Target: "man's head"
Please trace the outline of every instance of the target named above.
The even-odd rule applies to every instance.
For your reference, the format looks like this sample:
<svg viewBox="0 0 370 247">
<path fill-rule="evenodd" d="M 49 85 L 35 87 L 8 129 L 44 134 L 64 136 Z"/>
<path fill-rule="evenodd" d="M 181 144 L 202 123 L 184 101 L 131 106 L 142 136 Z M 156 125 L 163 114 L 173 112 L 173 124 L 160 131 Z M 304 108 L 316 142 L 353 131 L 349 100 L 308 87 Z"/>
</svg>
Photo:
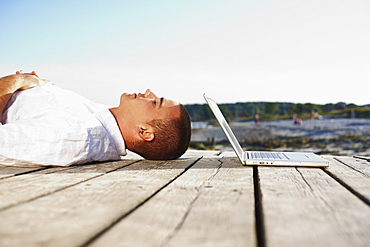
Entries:
<svg viewBox="0 0 370 247">
<path fill-rule="evenodd" d="M 186 150 L 189 144 L 191 132 L 190 121 L 189 115 L 183 105 L 171 100 L 163 98 L 158 98 L 151 90 L 146 90 L 145 94 L 122 94 L 120 101 L 120 105 L 116 108 L 112 108 L 111 111 L 115 117 L 119 126 L 127 148 L 132 151 L 137 153 L 147 159 L 162 160 L 171 159 L 175 159 L 181 156 Z"/>
</svg>

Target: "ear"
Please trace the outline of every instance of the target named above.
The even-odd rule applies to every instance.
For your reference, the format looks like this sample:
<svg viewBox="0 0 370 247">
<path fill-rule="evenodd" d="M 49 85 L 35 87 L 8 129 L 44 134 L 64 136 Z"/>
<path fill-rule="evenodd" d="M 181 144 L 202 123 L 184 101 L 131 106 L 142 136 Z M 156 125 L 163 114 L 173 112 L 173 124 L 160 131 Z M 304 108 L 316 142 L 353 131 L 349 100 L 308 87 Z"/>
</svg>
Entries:
<svg viewBox="0 0 370 247">
<path fill-rule="evenodd" d="M 155 137 L 154 133 L 151 128 L 148 128 L 140 127 L 139 134 L 140 138 L 144 140 L 144 141 L 148 141 L 149 142 L 154 140 L 154 135 Z"/>
</svg>

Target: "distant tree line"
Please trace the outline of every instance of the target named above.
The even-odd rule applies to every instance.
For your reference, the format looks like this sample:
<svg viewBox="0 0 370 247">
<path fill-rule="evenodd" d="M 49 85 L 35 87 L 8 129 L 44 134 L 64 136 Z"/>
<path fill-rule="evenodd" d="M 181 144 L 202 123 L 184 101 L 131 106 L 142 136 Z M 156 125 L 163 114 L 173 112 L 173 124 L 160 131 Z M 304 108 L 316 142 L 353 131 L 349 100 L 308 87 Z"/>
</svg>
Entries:
<svg viewBox="0 0 370 247">
<path fill-rule="evenodd" d="M 246 103 L 224 104 L 219 104 L 221 110 L 228 120 L 252 120 L 257 112 L 260 116 L 261 120 L 289 119 L 294 114 L 296 114 L 303 118 L 308 118 L 311 112 L 314 111 L 321 115 L 339 115 L 342 117 L 351 117 L 351 111 L 354 112 L 356 117 L 366 118 L 370 118 L 370 105 L 364 106 L 358 106 L 354 104 L 347 104 L 343 102 L 339 102 L 334 104 L 330 103 L 324 105 L 308 103 L 303 104 L 299 103 L 273 102 L 244 102 Z M 214 119 L 212 112 L 207 104 L 190 104 L 185 106 L 188 111 L 192 121 L 209 121 Z"/>
</svg>

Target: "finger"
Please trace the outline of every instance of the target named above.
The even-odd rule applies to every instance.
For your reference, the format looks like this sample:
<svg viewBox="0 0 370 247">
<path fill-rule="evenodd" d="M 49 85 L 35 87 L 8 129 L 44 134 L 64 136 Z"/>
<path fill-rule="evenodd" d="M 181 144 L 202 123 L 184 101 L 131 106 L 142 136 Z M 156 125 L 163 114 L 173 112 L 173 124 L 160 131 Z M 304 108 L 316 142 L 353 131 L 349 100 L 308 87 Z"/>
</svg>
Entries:
<svg viewBox="0 0 370 247">
<path fill-rule="evenodd" d="M 39 76 L 36 71 L 33 71 L 32 70 L 31 75 L 35 75 L 33 76 L 39 77 Z"/>
</svg>

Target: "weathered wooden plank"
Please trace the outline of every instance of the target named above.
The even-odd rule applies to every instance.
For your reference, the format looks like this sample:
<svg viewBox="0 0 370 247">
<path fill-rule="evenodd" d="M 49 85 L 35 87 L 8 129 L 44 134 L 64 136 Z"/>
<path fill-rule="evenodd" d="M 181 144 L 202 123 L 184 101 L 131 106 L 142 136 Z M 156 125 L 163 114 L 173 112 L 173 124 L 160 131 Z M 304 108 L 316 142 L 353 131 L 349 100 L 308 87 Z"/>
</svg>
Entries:
<svg viewBox="0 0 370 247">
<path fill-rule="evenodd" d="M 237 159 L 223 159 L 217 160 L 212 158 L 199 161 L 192 168 L 164 189 L 141 207 L 120 222 L 94 242 L 91 246 L 200 246 L 256 246 L 254 219 L 254 197 L 252 168 L 241 167 Z"/>
<path fill-rule="evenodd" d="M 219 155 L 220 153 L 220 151 L 201 150 L 187 150 L 186 153 L 180 158 L 187 158 L 202 157 L 206 158 L 207 157 L 215 157 Z"/>
<path fill-rule="evenodd" d="M 278 168 L 258 167 L 262 194 L 262 200 L 265 230 L 266 246 L 347 246 L 368 246 L 370 239 L 370 208 L 364 203 L 333 179 L 321 169 L 315 168 Z M 335 166 L 335 163 L 331 163 L 330 166 Z"/>
<path fill-rule="evenodd" d="M 181 227 L 169 242 L 168 246 L 255 246 L 256 242 L 254 208 L 254 198 L 253 175 L 252 168 L 242 167 L 237 159 L 221 159 L 222 163 L 220 167 L 212 177 L 205 181 L 199 191 L 199 195 L 196 201 L 191 205 L 191 209 Z M 209 168 L 205 165 L 198 170 Z M 194 171 L 195 174 L 201 171 Z"/>
<path fill-rule="evenodd" d="M 339 180 L 361 197 L 365 198 L 368 204 L 370 204 L 370 163 L 364 160 L 347 157 L 324 157 L 331 161 L 331 165 L 325 169 L 330 173 L 328 174 L 332 174 L 335 178 Z"/>
<path fill-rule="evenodd" d="M 29 167 L 19 167 L 3 166 L 2 167 L 0 163 L 0 179 L 1 179 L 14 176 L 21 174 L 27 173 L 40 170 L 49 169 L 53 167 L 50 167 L 41 166 Z M 143 159 L 142 157 L 137 154 L 132 152 L 128 150 L 127 153 L 127 155 L 122 157 L 122 160 L 136 160 Z M 64 167 L 58 167 L 57 168 L 61 169 Z M 97 164 L 92 164 L 95 165 Z"/>
<path fill-rule="evenodd" d="M 20 174 L 29 173 L 27 172 L 37 171 L 43 169 L 48 169 L 46 168 L 39 168 L 41 167 L 33 168 L 12 167 L 0 167 L 0 179 L 2 179 L 15 176 Z"/>
<path fill-rule="evenodd" d="M 345 164 L 361 174 L 361 177 L 365 177 L 369 179 L 370 179 L 370 162 L 367 161 L 367 160 L 350 157 L 340 156 L 339 157 L 335 157 L 335 159 Z"/>
<path fill-rule="evenodd" d="M 141 156 L 129 150 L 127 150 L 127 154 L 126 155 L 121 157 L 123 161 L 124 160 L 133 160 L 144 159 Z"/>
<path fill-rule="evenodd" d="M 370 162 L 370 156 L 366 156 L 357 155 L 353 156 L 355 158 L 364 160 L 368 162 Z"/>
<path fill-rule="evenodd" d="M 223 151 L 221 154 L 221 156 L 226 157 L 237 157 L 236 153 L 233 151 Z"/>
<path fill-rule="evenodd" d="M 130 164 L 134 161 L 120 161 L 118 162 L 110 162 L 95 164 L 79 166 L 51 168 L 35 172 L 0 180 L 0 192 L 1 196 L 0 205 L 0 210 L 13 206 L 19 203 L 23 203 L 31 200 L 54 192 L 65 188 L 102 175 L 103 174 Z"/>
<path fill-rule="evenodd" d="M 194 160 L 189 159 L 177 161 L 165 162 L 143 161 L 134 164 L 78 184 L 20 205 L 9 208 L 0 212 L 0 246 L 79 246 L 109 226 L 142 203 L 184 171 Z"/>
</svg>

